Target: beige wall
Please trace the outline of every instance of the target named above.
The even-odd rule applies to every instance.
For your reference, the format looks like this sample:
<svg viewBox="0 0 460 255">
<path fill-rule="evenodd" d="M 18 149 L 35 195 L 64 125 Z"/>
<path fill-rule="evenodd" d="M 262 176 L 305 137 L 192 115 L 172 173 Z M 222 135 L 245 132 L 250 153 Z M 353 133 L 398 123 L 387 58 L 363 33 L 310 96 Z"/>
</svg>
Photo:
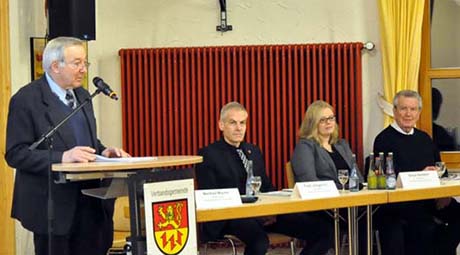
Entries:
<svg viewBox="0 0 460 255">
<path fill-rule="evenodd" d="M 372 52 L 363 52 L 363 110 L 364 150 L 366 154 L 371 150 L 373 138 L 383 127 L 382 115 L 376 103 L 377 92 L 382 90 L 382 78 L 377 5 L 377 1 L 363 0 L 307 0 L 263 0 L 227 1 L 228 17 L 229 24 L 233 25 L 234 30 L 223 34 L 214 30 L 219 21 L 219 12 L 218 1 L 190 0 L 138 0 L 134 1 L 118 0 L 96 1 L 97 40 L 89 43 L 89 60 L 92 64 L 89 71 L 89 77 L 100 76 L 116 90 L 121 92 L 118 49 L 129 47 L 149 47 L 262 44 L 303 43 L 356 41 L 373 41 L 377 48 Z M 12 93 L 30 80 L 29 45 L 29 36 L 44 36 L 46 24 L 43 7 L 44 0 L 39 1 L 21 0 L 10 0 L 10 11 L 12 78 Z M 121 146 L 121 104 L 102 96 L 95 99 L 100 136 L 105 144 Z"/>
</svg>

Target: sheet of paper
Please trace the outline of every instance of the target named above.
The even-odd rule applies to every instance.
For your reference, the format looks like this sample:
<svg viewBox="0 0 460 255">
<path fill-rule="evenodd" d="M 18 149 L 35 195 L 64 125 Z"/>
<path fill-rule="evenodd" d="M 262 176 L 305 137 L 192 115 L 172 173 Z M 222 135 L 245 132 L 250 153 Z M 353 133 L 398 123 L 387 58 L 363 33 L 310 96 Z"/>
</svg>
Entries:
<svg viewBox="0 0 460 255">
<path fill-rule="evenodd" d="M 110 158 L 99 155 L 96 155 L 96 159 L 95 162 L 138 162 L 149 161 L 158 160 L 158 158 L 156 157 L 135 157 L 117 158 Z"/>
<path fill-rule="evenodd" d="M 262 193 L 260 193 L 260 195 L 265 196 L 276 196 L 287 197 L 291 196 L 292 192 L 292 190 L 290 191 L 280 190 L 282 191 L 274 191 Z"/>
</svg>

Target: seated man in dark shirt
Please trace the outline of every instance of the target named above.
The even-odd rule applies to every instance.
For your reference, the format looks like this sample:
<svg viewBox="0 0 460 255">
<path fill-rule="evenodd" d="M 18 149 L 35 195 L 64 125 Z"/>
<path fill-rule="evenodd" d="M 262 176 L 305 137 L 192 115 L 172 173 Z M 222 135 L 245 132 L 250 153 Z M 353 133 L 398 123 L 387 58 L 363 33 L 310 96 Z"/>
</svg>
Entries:
<svg viewBox="0 0 460 255">
<path fill-rule="evenodd" d="M 243 162 L 241 152 L 249 160 L 253 160 L 253 171 L 255 176 L 261 176 L 262 180 L 261 192 L 275 190 L 266 174 L 263 157 L 259 148 L 243 141 L 245 135 L 248 113 L 242 105 L 236 102 L 230 102 L 221 109 L 219 127 L 224 137 L 204 148 L 200 149 L 199 154 L 203 156 L 203 163 L 197 165 L 196 174 L 199 189 L 238 188 L 240 194 L 245 194 L 245 186 L 247 174 Z M 207 223 L 203 225 L 201 238 L 204 242 L 217 239 L 226 234 L 230 234 L 239 238 L 246 246 L 245 255 L 262 255 L 266 254 L 269 244 L 267 232 L 275 232 L 284 234 L 308 241 L 307 247 L 299 254 L 307 254 L 316 255 L 325 254 L 333 245 L 333 227 L 322 212 L 314 212 L 312 213 L 305 213 L 281 215 L 269 217 L 237 219 Z"/>
<path fill-rule="evenodd" d="M 456 201 L 449 197 L 432 200 L 428 200 L 389 204 L 381 207 L 374 217 L 379 229 L 383 255 L 420 254 L 455 254 L 455 250 L 460 240 L 460 206 Z M 404 171 L 435 170 L 435 162 L 440 160 L 439 152 L 428 134 L 414 127 L 419 118 L 422 106 L 421 97 L 416 91 L 404 90 L 396 94 L 393 101 L 394 122 L 380 133 L 375 139 L 373 151 L 376 155 L 380 152 L 393 152 L 394 167 L 397 174 Z"/>
</svg>

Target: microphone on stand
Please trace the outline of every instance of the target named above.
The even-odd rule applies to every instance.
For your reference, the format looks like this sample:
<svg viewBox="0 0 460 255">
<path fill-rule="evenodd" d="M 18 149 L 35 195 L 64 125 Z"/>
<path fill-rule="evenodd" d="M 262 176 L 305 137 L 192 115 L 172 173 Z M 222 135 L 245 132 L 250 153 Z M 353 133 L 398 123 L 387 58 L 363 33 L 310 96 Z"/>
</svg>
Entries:
<svg viewBox="0 0 460 255">
<path fill-rule="evenodd" d="M 112 99 L 117 100 L 118 100 L 118 97 L 116 93 L 112 90 L 108 84 L 103 81 L 100 77 L 94 77 L 93 80 L 94 85 L 104 94 Z"/>
</svg>

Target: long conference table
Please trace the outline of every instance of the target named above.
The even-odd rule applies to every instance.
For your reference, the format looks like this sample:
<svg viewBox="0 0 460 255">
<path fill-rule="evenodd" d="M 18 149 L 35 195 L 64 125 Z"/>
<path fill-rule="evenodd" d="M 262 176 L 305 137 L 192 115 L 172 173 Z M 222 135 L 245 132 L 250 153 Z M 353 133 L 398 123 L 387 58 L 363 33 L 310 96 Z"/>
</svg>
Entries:
<svg viewBox="0 0 460 255">
<path fill-rule="evenodd" d="M 348 227 L 349 241 L 349 254 L 357 254 L 357 244 L 358 238 L 356 209 L 360 206 L 366 206 L 367 216 L 367 253 L 372 255 L 372 206 L 384 204 L 447 197 L 456 196 L 460 196 L 460 180 L 443 180 L 440 186 L 434 187 L 407 189 L 385 190 L 369 190 L 365 189 L 358 192 L 340 192 L 340 196 L 334 197 L 302 200 L 302 199 L 286 197 L 261 195 L 256 203 L 248 204 L 243 204 L 239 206 L 232 207 L 205 209 L 197 209 L 197 222 L 206 222 L 220 220 L 243 218 L 312 211 L 333 209 L 336 213 L 338 208 L 349 208 L 349 223 Z M 339 254 L 337 226 L 336 224 L 336 232 L 335 253 Z M 338 222 L 337 214 L 335 214 L 335 222 Z"/>
<path fill-rule="evenodd" d="M 334 209 L 334 218 L 337 224 L 338 220 L 337 208 L 349 208 L 349 237 L 350 249 L 349 254 L 356 254 L 357 240 L 357 206 L 367 206 L 367 216 L 368 254 L 372 254 L 372 206 L 391 203 L 456 196 L 460 196 L 460 180 L 444 180 L 439 187 L 434 187 L 411 189 L 381 190 L 362 190 L 358 192 L 341 192 L 339 196 L 333 197 L 313 199 L 302 199 L 279 196 L 273 196 L 261 195 L 258 202 L 231 207 L 206 209 L 196 209 L 196 222 L 205 222 L 221 220 L 254 217 L 324 210 Z M 59 173 L 60 178 L 57 182 L 77 181 L 90 179 L 109 178 L 122 178 L 152 169 L 171 166 L 189 165 L 202 162 L 202 156 L 165 156 L 149 162 L 121 163 L 106 162 L 102 163 L 77 163 L 53 164 L 52 170 Z M 136 236 L 141 236 L 140 209 L 138 198 L 133 198 L 133 194 L 137 194 L 135 182 L 129 186 L 130 192 L 130 204 L 131 232 Z M 338 254 L 337 226 L 336 224 L 336 252 Z"/>
<path fill-rule="evenodd" d="M 357 254 L 358 250 L 358 219 L 357 208 L 360 206 L 366 206 L 367 222 L 367 236 L 368 244 L 367 246 L 368 254 L 372 254 L 372 206 L 387 203 L 388 197 L 386 190 L 362 190 L 358 192 L 348 192 L 350 191 L 340 192 L 340 196 L 314 199 L 306 199 L 294 198 L 283 196 L 264 194 L 259 195 L 258 201 L 254 203 L 243 204 L 239 206 L 232 207 L 205 209 L 197 209 L 197 222 L 205 222 L 222 220 L 266 216 L 273 215 L 316 211 L 333 209 L 335 237 L 335 253 L 339 254 L 340 239 L 339 232 L 339 219 L 338 208 L 348 208 L 348 230 L 349 254 Z"/>
</svg>

